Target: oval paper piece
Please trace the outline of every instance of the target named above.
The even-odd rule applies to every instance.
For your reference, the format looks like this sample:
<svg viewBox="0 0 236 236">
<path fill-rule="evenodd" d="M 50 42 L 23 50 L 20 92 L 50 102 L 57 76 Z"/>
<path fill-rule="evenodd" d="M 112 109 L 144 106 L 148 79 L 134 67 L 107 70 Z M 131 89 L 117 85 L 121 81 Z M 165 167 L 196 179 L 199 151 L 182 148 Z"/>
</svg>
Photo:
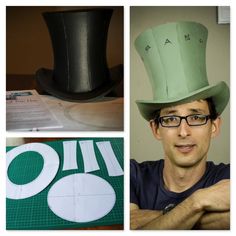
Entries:
<svg viewBox="0 0 236 236">
<path fill-rule="evenodd" d="M 116 198 L 115 192 L 111 185 L 105 180 L 100 177 L 90 174 L 79 173 L 66 176 L 61 179 L 54 184 L 49 191 L 48 196 L 48 206 L 56 215 L 65 220 L 76 222 L 80 223 L 93 221 L 101 218 L 108 214 L 111 211 L 115 204 Z"/>
</svg>

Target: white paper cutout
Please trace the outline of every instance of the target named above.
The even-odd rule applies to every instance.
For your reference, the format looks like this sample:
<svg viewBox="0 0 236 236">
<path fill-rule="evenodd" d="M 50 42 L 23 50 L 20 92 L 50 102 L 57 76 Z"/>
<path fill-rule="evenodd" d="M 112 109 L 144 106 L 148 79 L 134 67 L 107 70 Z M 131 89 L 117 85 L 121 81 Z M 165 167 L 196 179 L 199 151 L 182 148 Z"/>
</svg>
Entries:
<svg viewBox="0 0 236 236">
<path fill-rule="evenodd" d="M 93 221 L 101 218 L 108 214 L 112 209 L 115 205 L 116 197 L 114 190 L 110 184 L 106 181 L 100 177 L 90 174 L 79 173 L 66 176 L 61 179 L 54 184 L 49 191 L 48 196 L 48 205 L 51 210 L 58 216 L 63 219 L 74 222 L 80 223 Z"/>
<path fill-rule="evenodd" d="M 83 158 L 84 166 L 84 172 L 86 173 L 98 170 L 100 169 L 98 164 L 97 161 L 94 149 L 93 141 L 91 140 L 87 140 L 83 141 L 79 141 L 80 146 Z"/>
<path fill-rule="evenodd" d="M 96 142 L 97 145 L 102 155 L 106 165 L 108 172 L 109 176 L 118 176 L 123 175 L 123 171 L 115 155 L 110 142 L 108 141 L 104 141 L 102 142 Z"/>
<path fill-rule="evenodd" d="M 67 170 L 78 169 L 77 160 L 77 141 L 64 141 L 63 144 L 63 151 L 64 155 L 63 162 L 63 171 Z"/>
<path fill-rule="evenodd" d="M 47 187 L 54 178 L 55 177 L 59 167 L 59 158 L 57 152 L 52 148 L 48 145 L 41 143 L 28 143 L 30 144 L 25 144 L 12 149 L 6 153 L 7 158 L 6 162 L 6 166 L 7 172 L 9 166 L 14 159 L 19 155 L 25 152 L 32 151 L 36 152 L 40 154 L 44 160 L 43 168 L 38 177 L 29 183 L 21 185 L 13 184 L 8 177 L 8 172 L 6 179 L 6 192 L 7 198 L 14 199 L 24 199 L 33 196 L 37 194 Z"/>
</svg>

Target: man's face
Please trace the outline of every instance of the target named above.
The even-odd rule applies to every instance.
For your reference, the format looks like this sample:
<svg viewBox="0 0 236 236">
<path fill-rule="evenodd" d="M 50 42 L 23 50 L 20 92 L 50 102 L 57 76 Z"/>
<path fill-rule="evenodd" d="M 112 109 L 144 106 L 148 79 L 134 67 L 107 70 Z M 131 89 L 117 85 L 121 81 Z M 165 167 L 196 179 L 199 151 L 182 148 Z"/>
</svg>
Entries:
<svg viewBox="0 0 236 236">
<path fill-rule="evenodd" d="M 220 126 L 220 117 L 213 121 L 209 120 L 205 125 L 197 126 L 189 126 L 183 118 L 179 127 L 170 127 L 172 128 L 162 127 L 159 123 L 158 127 L 152 120 L 150 123 L 154 135 L 157 139 L 162 141 L 163 146 L 166 160 L 177 166 L 182 167 L 189 167 L 193 166 L 197 164 L 202 160 L 206 160 L 209 147 L 211 139 L 212 138 L 218 135 Z M 209 111 L 208 104 L 205 100 L 200 100 L 176 106 L 162 109 L 160 113 L 160 117 L 169 115 L 186 116 L 196 114 L 209 115 Z"/>
</svg>

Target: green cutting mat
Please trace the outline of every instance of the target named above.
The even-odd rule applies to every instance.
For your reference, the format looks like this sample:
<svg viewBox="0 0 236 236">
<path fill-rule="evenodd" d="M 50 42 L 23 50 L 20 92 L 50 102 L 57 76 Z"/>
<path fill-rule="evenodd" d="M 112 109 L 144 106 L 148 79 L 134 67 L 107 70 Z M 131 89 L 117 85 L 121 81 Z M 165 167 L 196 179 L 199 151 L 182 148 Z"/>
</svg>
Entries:
<svg viewBox="0 0 236 236">
<path fill-rule="evenodd" d="M 77 158 L 78 170 L 69 170 L 63 171 L 63 140 L 52 142 L 44 142 L 53 148 L 58 154 L 60 158 L 60 164 L 58 172 L 53 181 L 41 192 L 36 195 L 26 199 L 15 200 L 6 198 L 6 229 L 10 230 L 21 229 L 59 229 L 76 228 L 98 226 L 106 225 L 123 224 L 123 189 L 124 191 L 123 176 L 111 177 L 108 174 L 106 166 L 102 156 L 95 143 L 101 141 L 110 141 L 114 152 L 118 161 L 123 169 L 123 138 L 81 138 L 79 139 L 69 139 L 71 140 L 93 140 L 95 152 L 100 169 L 101 170 L 90 172 L 90 173 L 101 177 L 111 184 L 116 193 L 116 201 L 115 205 L 109 214 L 98 220 L 86 223 L 76 223 L 64 220 L 54 214 L 49 208 L 47 202 L 47 194 L 52 185 L 60 179 L 65 176 L 76 173 L 84 173 L 83 160 L 79 144 L 77 142 Z M 30 182 L 38 176 L 43 167 L 43 160 L 39 154 L 35 152 L 25 152 L 15 158 L 11 163 L 8 169 L 8 176 L 11 181 L 17 184 L 25 184 Z M 7 151 L 8 151 L 15 147 L 7 147 Z"/>
</svg>

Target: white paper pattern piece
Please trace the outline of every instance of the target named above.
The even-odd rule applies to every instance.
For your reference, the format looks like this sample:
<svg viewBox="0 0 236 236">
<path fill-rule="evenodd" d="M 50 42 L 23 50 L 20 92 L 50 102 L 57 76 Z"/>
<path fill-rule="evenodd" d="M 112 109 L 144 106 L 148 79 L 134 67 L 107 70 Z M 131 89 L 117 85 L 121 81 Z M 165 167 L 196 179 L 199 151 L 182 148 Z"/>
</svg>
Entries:
<svg viewBox="0 0 236 236">
<path fill-rule="evenodd" d="M 6 130 L 22 130 L 29 131 L 48 130 L 56 129 L 64 127 L 58 122 L 57 119 L 48 107 L 43 101 L 39 95 L 36 90 L 22 90 L 18 91 L 6 91 Z"/>
<path fill-rule="evenodd" d="M 121 131 L 123 130 L 123 98 L 112 98 L 104 97 L 98 102 L 82 103 L 70 102 L 59 99 L 53 96 L 44 95 L 40 95 L 43 101 L 48 105 L 49 109 L 53 112 L 60 123 L 64 125 L 60 130 L 67 131 Z"/>
<path fill-rule="evenodd" d="M 108 214 L 112 209 L 115 205 L 116 197 L 113 187 L 106 181 L 100 177 L 91 174 L 77 173 L 79 174 L 74 174 L 64 177 L 55 183 L 49 191 L 48 196 L 48 206 L 56 215 L 65 220 L 80 223 L 93 221 L 101 218 Z"/>
<path fill-rule="evenodd" d="M 105 162 L 108 172 L 109 176 L 118 176 L 123 175 L 123 171 L 115 155 L 110 142 L 109 141 L 105 141 L 103 142 L 96 142 L 97 146 L 98 146 L 99 150 L 101 153 Z"/>
<path fill-rule="evenodd" d="M 87 140 L 83 141 L 79 141 L 80 146 L 83 158 L 84 166 L 84 172 L 86 173 L 98 170 L 100 169 L 98 164 L 97 161 L 94 149 L 93 141 L 91 140 Z"/>
<path fill-rule="evenodd" d="M 36 195 L 44 189 L 49 185 L 56 175 L 59 167 L 59 157 L 56 151 L 48 145 L 40 143 L 28 143 L 30 144 L 25 144 L 12 149 L 6 153 L 7 158 L 6 163 L 7 172 L 6 183 L 6 192 L 7 198 L 14 199 L 24 199 Z M 38 177 L 29 183 L 21 185 L 13 184 L 8 177 L 8 168 L 12 161 L 19 155 L 23 153 L 29 151 L 33 151 L 38 153 L 43 157 L 44 163 L 43 168 Z"/>
<path fill-rule="evenodd" d="M 67 170 L 78 169 L 77 160 L 77 141 L 64 141 L 63 144 L 64 159 L 63 164 L 63 171 Z"/>
</svg>

